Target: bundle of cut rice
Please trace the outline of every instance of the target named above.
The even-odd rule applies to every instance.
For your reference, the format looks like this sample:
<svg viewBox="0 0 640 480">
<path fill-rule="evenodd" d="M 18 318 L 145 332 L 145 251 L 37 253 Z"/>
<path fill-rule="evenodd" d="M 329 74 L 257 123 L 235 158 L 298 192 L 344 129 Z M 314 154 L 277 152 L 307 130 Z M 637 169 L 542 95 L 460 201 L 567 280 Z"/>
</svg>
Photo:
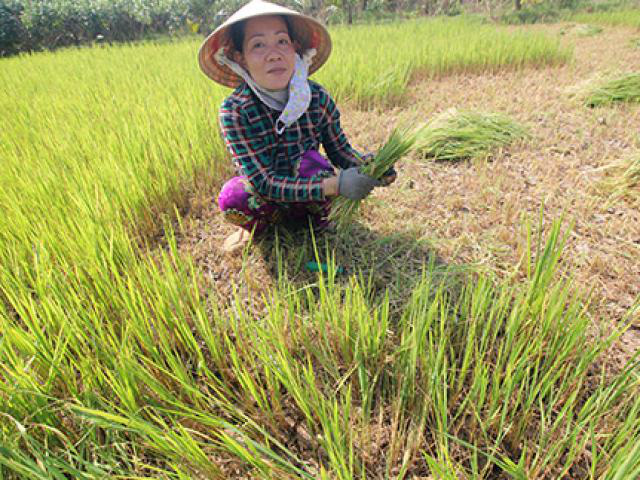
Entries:
<svg viewBox="0 0 640 480">
<path fill-rule="evenodd" d="M 585 106 L 594 107 L 616 102 L 640 102 L 640 73 L 628 73 L 612 79 L 605 81 L 601 84 L 592 88 L 592 90 L 586 95 L 585 102 Z"/>
<path fill-rule="evenodd" d="M 505 115 L 499 114 L 491 114 L 449 109 L 436 117 L 422 129 L 415 148 L 427 157 L 450 161 L 463 160 L 485 156 L 494 148 L 507 145 L 517 139 L 528 136 L 526 128 Z"/>
<path fill-rule="evenodd" d="M 376 179 L 381 179 L 386 172 L 395 165 L 398 160 L 410 152 L 420 131 L 411 131 L 397 128 L 393 130 L 388 140 L 371 161 L 361 166 L 361 172 L 370 176 Z M 353 200 L 343 197 L 337 197 L 332 204 L 332 208 L 329 219 L 335 222 L 338 228 L 342 228 L 349 224 L 359 208 L 361 201 Z"/>
</svg>

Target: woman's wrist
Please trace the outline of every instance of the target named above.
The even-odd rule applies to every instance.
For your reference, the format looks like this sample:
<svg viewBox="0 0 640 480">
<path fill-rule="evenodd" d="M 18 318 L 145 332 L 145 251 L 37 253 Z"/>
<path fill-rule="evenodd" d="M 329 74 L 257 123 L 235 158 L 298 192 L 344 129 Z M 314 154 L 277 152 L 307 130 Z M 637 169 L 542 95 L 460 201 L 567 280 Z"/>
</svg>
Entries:
<svg viewBox="0 0 640 480">
<path fill-rule="evenodd" d="M 323 189 L 325 197 L 337 196 L 339 193 L 339 176 L 334 176 L 328 178 L 323 181 Z"/>
</svg>

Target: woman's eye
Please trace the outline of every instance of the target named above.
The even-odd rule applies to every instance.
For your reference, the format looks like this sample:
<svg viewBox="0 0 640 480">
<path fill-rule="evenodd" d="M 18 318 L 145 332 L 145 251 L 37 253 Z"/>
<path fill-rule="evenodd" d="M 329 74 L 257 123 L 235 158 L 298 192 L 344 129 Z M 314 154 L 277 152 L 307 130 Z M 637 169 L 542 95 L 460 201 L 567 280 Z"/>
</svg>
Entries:
<svg viewBox="0 0 640 480">
<path fill-rule="evenodd" d="M 264 43 L 262 42 L 257 42 L 253 44 L 251 48 L 254 49 L 260 48 L 264 46 Z"/>
<path fill-rule="evenodd" d="M 288 39 L 284 39 L 284 38 L 279 40 L 279 44 L 284 45 L 288 45 L 290 43 Z"/>
</svg>

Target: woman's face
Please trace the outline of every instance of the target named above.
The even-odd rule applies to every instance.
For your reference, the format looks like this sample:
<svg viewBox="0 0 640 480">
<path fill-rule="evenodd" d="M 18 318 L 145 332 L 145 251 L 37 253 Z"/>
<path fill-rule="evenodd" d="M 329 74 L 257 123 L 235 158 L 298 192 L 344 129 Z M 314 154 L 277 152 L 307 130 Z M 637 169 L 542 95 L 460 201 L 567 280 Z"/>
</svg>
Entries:
<svg viewBox="0 0 640 480">
<path fill-rule="evenodd" d="M 280 16 L 264 16 L 250 19 L 244 24 L 244 31 L 243 50 L 239 61 L 248 71 L 255 82 L 263 88 L 270 90 L 278 90 L 286 88 L 293 74 L 295 63 L 295 48 L 289 36 L 286 24 Z"/>
</svg>

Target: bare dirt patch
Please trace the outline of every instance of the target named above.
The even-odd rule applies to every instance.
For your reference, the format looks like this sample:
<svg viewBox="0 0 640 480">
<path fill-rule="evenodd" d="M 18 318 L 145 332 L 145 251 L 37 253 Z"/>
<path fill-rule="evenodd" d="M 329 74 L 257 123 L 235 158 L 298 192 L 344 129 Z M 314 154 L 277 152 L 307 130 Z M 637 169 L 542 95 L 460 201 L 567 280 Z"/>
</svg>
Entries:
<svg viewBox="0 0 640 480">
<path fill-rule="evenodd" d="M 361 216 L 360 233 L 347 245 L 344 238 L 327 237 L 338 245 L 338 261 L 353 269 L 366 260 L 351 252 L 369 249 L 380 261 L 395 247 L 395 261 L 387 263 L 382 285 L 392 279 L 396 270 L 407 278 L 417 275 L 419 263 L 433 255 L 450 265 L 472 264 L 506 276 L 524 276 L 523 260 L 527 246 L 524 220 L 530 220 L 535 234 L 542 211 L 544 233 L 553 220 L 563 217 L 567 226 L 573 224 L 564 255 L 564 269 L 580 289 L 593 294 L 593 314 L 617 323 L 623 320 L 640 294 L 640 196 L 612 199 L 601 186 L 611 172 L 606 167 L 640 148 L 640 106 L 632 104 L 590 109 L 568 93 L 571 87 L 610 72 L 640 71 L 640 51 L 631 41 L 640 35 L 633 30 L 605 28 L 602 33 L 588 38 L 567 34 L 561 38 L 575 47 L 575 61 L 562 67 L 482 74 L 463 74 L 434 80 L 424 79 L 415 82 L 404 105 L 383 111 L 360 111 L 347 105 L 341 105 L 344 128 L 355 147 L 369 151 L 376 150 L 399 120 L 423 121 L 450 107 L 505 113 L 530 127 L 533 138 L 498 152 L 487 160 L 458 163 L 439 163 L 414 157 L 400 163 L 399 176 L 393 187 L 377 190 Z M 249 303 L 277 281 L 277 265 L 272 244 L 230 256 L 221 252 L 222 242 L 234 229 L 224 224 L 211 197 L 213 192 L 199 192 L 192 200 L 192 214 L 185 219 L 179 247 L 190 254 L 212 287 L 225 297 L 233 296 L 232 283 L 236 283 L 238 297 Z M 302 267 L 304 261 L 314 259 L 307 242 L 295 267 L 287 274 L 302 281 L 311 278 Z M 632 328 L 622 338 L 620 355 L 626 358 L 638 348 L 638 332 Z M 560 35 L 563 25 L 531 27 Z M 640 317 L 636 311 L 633 327 L 640 327 Z M 402 247 L 410 250 L 402 256 Z"/>
</svg>

